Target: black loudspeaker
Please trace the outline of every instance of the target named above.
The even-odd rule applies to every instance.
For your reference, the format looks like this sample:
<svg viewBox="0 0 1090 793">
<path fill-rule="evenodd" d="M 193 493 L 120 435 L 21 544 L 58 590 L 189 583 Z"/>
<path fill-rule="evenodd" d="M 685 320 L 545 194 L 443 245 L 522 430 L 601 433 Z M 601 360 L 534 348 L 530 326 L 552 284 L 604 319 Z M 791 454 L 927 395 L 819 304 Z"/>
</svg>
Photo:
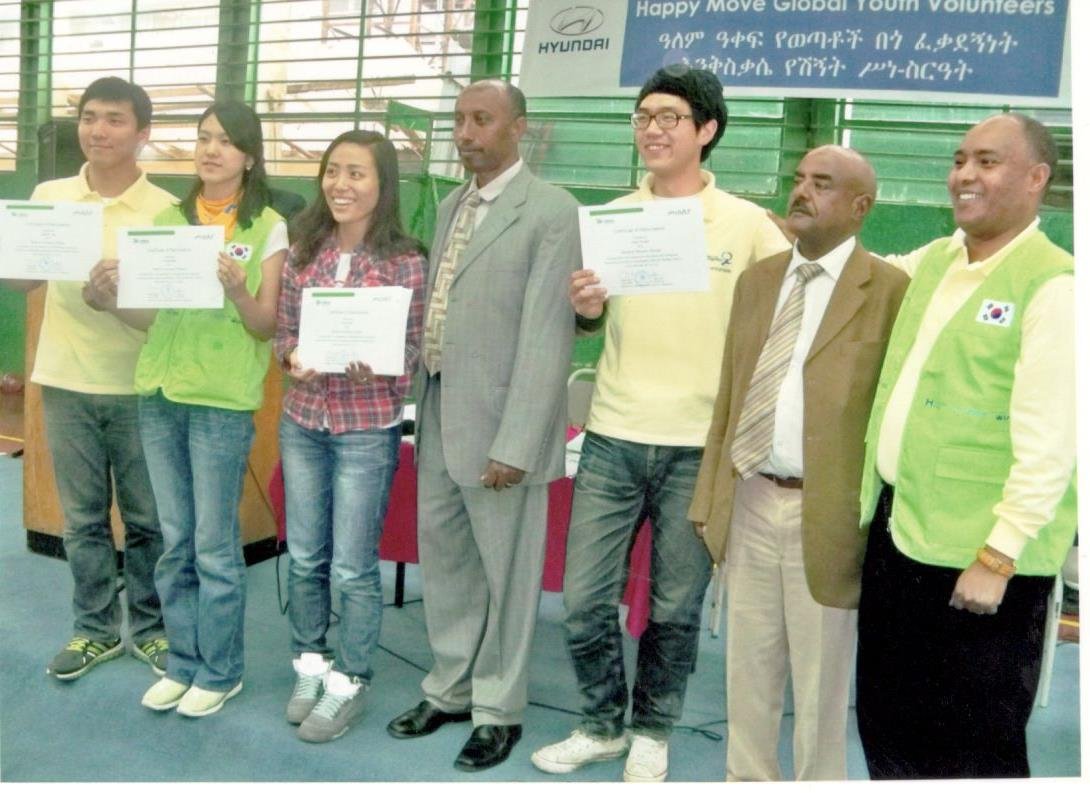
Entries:
<svg viewBox="0 0 1090 793">
<path fill-rule="evenodd" d="M 37 178 L 39 182 L 76 175 L 85 161 L 78 139 L 78 121 L 70 119 L 61 119 L 48 122 L 38 128 L 38 169 Z"/>
<path fill-rule="evenodd" d="M 306 207 L 306 202 L 303 197 L 293 192 L 276 188 L 270 188 L 270 206 L 282 216 L 286 221 L 290 221 L 296 214 Z"/>
</svg>

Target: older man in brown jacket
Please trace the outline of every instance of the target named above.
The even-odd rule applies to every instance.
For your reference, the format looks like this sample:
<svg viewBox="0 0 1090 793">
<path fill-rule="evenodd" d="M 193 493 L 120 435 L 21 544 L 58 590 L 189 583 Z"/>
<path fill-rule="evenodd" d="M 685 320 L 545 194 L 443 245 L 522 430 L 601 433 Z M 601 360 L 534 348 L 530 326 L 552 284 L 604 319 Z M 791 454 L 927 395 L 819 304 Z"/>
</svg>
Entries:
<svg viewBox="0 0 1090 793">
<path fill-rule="evenodd" d="M 855 238 L 875 200 L 875 174 L 869 163 L 855 151 L 827 145 L 809 152 L 797 168 L 786 224 L 797 240 L 794 250 L 756 263 L 739 277 L 730 320 L 718 397 L 690 513 L 714 560 L 727 563 L 727 780 L 779 780 L 778 741 L 786 675 L 791 669 L 795 707 L 794 767 L 796 779 L 843 779 L 846 774 L 845 731 L 865 535 L 859 530 L 859 494 L 865 430 L 887 340 L 908 280 L 904 274 L 866 252 Z"/>
</svg>

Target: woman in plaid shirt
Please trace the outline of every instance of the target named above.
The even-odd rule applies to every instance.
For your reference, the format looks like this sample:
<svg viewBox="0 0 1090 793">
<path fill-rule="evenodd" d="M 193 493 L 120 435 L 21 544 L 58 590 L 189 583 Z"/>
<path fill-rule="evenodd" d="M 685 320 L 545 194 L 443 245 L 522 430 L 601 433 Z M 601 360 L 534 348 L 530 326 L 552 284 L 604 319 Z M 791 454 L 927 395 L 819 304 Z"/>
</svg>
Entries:
<svg viewBox="0 0 1090 793">
<path fill-rule="evenodd" d="M 285 714 L 303 740 L 322 743 L 343 735 L 362 714 L 364 691 L 369 687 L 382 616 L 382 597 L 378 548 L 401 437 L 402 408 L 419 355 L 423 327 L 426 262 L 420 243 L 406 234 L 399 219 L 399 173 L 395 147 L 379 133 L 356 130 L 338 136 L 323 154 L 318 175 L 319 196 L 297 219 L 293 229 L 293 244 L 281 278 L 276 345 L 277 359 L 293 381 L 284 399 L 280 438 L 286 496 L 290 618 L 296 683 Z M 404 375 L 375 375 L 365 361 L 351 362 L 343 373 L 321 374 L 301 363 L 297 354 L 302 289 L 309 287 L 371 287 L 400 286 L 413 290 L 405 337 Z M 331 582 L 337 593 L 340 628 L 335 649 L 325 642 L 331 608 Z"/>
</svg>

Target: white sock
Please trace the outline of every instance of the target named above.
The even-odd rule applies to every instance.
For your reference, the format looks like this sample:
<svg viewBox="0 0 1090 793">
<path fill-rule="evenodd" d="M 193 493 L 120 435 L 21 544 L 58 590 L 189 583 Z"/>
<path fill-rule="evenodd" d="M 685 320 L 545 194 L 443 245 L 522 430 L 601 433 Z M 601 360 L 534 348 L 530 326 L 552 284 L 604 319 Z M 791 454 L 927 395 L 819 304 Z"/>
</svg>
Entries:
<svg viewBox="0 0 1090 793">
<path fill-rule="evenodd" d="M 293 659 L 292 663 L 294 669 L 297 673 L 309 676 L 324 676 L 330 669 L 332 665 L 332 661 L 317 653 L 304 652 L 299 658 Z"/>
<path fill-rule="evenodd" d="M 346 675 L 336 670 L 330 669 L 326 674 L 324 684 L 325 690 L 338 696 L 355 696 L 361 688 L 361 684 L 355 682 Z"/>
</svg>

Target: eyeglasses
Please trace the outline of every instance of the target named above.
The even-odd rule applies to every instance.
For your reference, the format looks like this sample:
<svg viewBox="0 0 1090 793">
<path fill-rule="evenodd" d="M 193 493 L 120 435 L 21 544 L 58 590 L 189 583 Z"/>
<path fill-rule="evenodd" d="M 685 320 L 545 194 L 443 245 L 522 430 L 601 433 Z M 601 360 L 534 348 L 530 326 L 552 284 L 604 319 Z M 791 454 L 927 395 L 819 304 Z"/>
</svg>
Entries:
<svg viewBox="0 0 1090 793">
<path fill-rule="evenodd" d="M 666 130 L 675 128 L 682 119 L 688 119 L 693 117 L 690 115 L 678 114 L 672 111 L 663 111 L 653 114 L 641 111 L 633 112 L 630 118 L 632 126 L 636 129 L 641 130 L 647 129 L 653 119 L 661 130 Z"/>
</svg>

